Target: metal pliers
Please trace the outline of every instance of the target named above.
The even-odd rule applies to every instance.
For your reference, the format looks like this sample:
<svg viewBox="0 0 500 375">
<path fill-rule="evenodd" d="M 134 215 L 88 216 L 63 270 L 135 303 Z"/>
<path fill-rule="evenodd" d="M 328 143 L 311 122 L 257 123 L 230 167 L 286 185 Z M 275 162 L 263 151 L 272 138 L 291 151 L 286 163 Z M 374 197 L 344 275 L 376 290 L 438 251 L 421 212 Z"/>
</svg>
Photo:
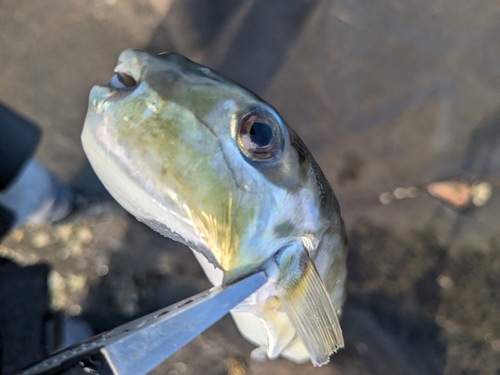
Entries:
<svg viewBox="0 0 500 375">
<path fill-rule="evenodd" d="M 215 287 L 175 304 L 140 318 L 65 349 L 42 361 L 20 372 L 21 375 L 131 375 L 145 375 L 170 356 L 220 319 L 239 303 L 257 290 L 268 280 L 264 272 L 260 272 L 230 285 Z"/>
</svg>

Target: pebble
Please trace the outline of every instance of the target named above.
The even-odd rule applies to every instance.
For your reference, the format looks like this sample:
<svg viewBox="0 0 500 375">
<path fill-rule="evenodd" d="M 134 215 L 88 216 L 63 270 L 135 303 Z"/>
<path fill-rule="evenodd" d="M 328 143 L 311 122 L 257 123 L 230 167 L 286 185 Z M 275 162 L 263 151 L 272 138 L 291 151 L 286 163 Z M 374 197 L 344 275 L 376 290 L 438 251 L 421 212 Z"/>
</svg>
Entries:
<svg viewBox="0 0 500 375">
<path fill-rule="evenodd" d="M 57 258 L 61 259 L 62 260 L 68 259 L 71 254 L 71 252 L 69 248 L 66 247 L 61 249 L 57 252 Z"/>
<path fill-rule="evenodd" d="M 68 289 L 71 293 L 77 293 L 83 291 L 86 285 L 87 280 L 86 276 L 73 274 L 68 274 L 66 278 L 66 285 Z"/>
<path fill-rule="evenodd" d="M 75 316 L 79 315 L 82 311 L 82 307 L 80 305 L 74 304 L 73 306 L 72 304 L 68 310 L 69 315 L 74 316 Z"/>
<path fill-rule="evenodd" d="M 82 244 L 80 243 L 72 243 L 70 247 L 70 251 L 73 256 L 76 256 L 82 254 L 83 252 Z"/>
<path fill-rule="evenodd" d="M 226 360 L 227 374 L 230 375 L 246 375 L 247 373 L 245 366 L 243 363 L 233 358 L 227 358 Z"/>
<path fill-rule="evenodd" d="M 23 239 L 24 235 L 24 234 L 21 230 L 17 229 L 16 229 L 12 231 L 10 235 L 10 239 L 12 240 L 14 244 L 18 244 Z"/>
<path fill-rule="evenodd" d="M 450 277 L 446 276 L 442 276 L 437 279 L 438 284 L 444 289 L 448 289 L 454 286 L 453 281 Z"/>
<path fill-rule="evenodd" d="M 186 373 L 187 369 L 187 365 L 185 363 L 181 362 L 177 362 L 173 364 L 174 370 L 175 372 L 176 370 L 179 374 L 183 374 Z"/>
<path fill-rule="evenodd" d="M 108 273 L 109 269 L 106 265 L 101 265 L 97 267 L 96 272 L 98 276 L 104 276 Z"/>
<path fill-rule="evenodd" d="M 77 269 L 82 270 L 87 266 L 87 261 L 83 258 L 79 257 L 74 260 L 74 264 Z"/>
<path fill-rule="evenodd" d="M 492 349 L 495 351 L 496 351 L 500 352 L 500 340 L 495 340 L 491 342 Z"/>
<path fill-rule="evenodd" d="M 361 342 L 356 344 L 356 349 L 359 354 L 363 356 L 366 356 L 369 352 L 368 346 L 364 343 Z"/>
<path fill-rule="evenodd" d="M 408 194 L 407 189 L 400 187 L 398 188 L 396 188 L 393 193 L 395 198 L 399 199 L 403 199 L 408 197 Z"/>
<path fill-rule="evenodd" d="M 51 240 L 49 234 L 45 232 L 38 232 L 33 235 L 31 242 L 32 246 L 36 248 L 42 248 L 48 246 L 51 242 Z"/>
<path fill-rule="evenodd" d="M 64 280 L 62 276 L 56 271 L 51 271 L 49 275 L 49 281 L 48 279 L 49 287 L 50 289 L 54 289 L 60 286 Z"/>
<path fill-rule="evenodd" d="M 386 192 L 381 194 L 380 193 L 379 200 L 382 204 L 386 205 L 390 204 L 392 200 L 392 195 Z"/>
<path fill-rule="evenodd" d="M 486 182 L 483 182 L 473 185 L 471 193 L 472 197 L 472 201 L 475 206 L 480 207 L 484 206 L 490 199 L 492 195 L 492 185 Z"/>
<path fill-rule="evenodd" d="M 91 231 L 88 227 L 82 227 L 78 229 L 77 233 L 77 237 L 82 243 L 86 244 L 90 243 L 93 239 L 93 235 Z"/>
<path fill-rule="evenodd" d="M 449 320 L 442 316 L 439 316 L 435 318 L 435 320 L 437 325 L 443 328 L 451 334 L 456 334 L 460 332 L 460 328 L 455 324 Z"/>
<path fill-rule="evenodd" d="M 72 226 L 70 225 L 62 225 L 56 228 L 56 235 L 58 236 L 60 240 L 64 241 L 68 241 L 70 238 L 73 232 Z"/>
<path fill-rule="evenodd" d="M 416 187 L 412 186 L 412 187 L 407 188 L 407 193 L 409 198 L 414 198 L 418 196 L 420 192 L 420 190 Z"/>
</svg>

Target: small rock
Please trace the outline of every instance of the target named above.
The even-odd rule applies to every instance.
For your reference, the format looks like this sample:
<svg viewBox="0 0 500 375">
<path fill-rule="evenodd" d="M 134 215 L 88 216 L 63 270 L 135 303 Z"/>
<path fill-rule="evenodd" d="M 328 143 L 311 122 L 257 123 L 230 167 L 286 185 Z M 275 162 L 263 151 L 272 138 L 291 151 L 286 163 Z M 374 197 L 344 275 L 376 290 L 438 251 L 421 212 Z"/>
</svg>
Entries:
<svg viewBox="0 0 500 375">
<path fill-rule="evenodd" d="M 57 252 L 57 258 L 61 259 L 62 260 L 68 259 L 71 254 L 71 252 L 69 248 L 65 247 L 61 249 Z"/>
<path fill-rule="evenodd" d="M 175 371 L 176 371 L 180 374 L 185 374 L 187 370 L 187 365 L 185 363 L 181 362 L 177 362 L 173 364 L 174 370 Z"/>
<path fill-rule="evenodd" d="M 363 356 L 366 356 L 369 352 L 368 346 L 364 343 L 361 342 L 356 344 L 356 349 L 359 354 Z"/>
<path fill-rule="evenodd" d="M 97 267 L 96 272 L 98 276 L 105 276 L 108 272 L 109 270 L 107 266 L 105 265 L 101 265 Z"/>
<path fill-rule="evenodd" d="M 381 194 L 380 193 L 379 200 L 382 204 L 387 205 L 391 203 L 392 199 L 392 198 L 391 194 L 385 192 Z"/>
<path fill-rule="evenodd" d="M 409 195 L 406 188 L 399 187 L 395 189 L 393 193 L 394 197 L 398 199 L 403 199 L 408 197 Z"/>
<path fill-rule="evenodd" d="M 446 276 L 442 276 L 437 279 L 438 284 L 444 289 L 448 289 L 454 286 L 453 281 L 450 277 Z"/>
<path fill-rule="evenodd" d="M 87 265 L 87 261 L 83 258 L 79 257 L 74 260 L 75 267 L 80 270 L 84 270 Z"/>
<path fill-rule="evenodd" d="M 72 226 L 70 225 L 62 225 L 56 228 L 56 234 L 60 240 L 64 241 L 68 241 L 70 238 L 73 232 Z"/>
<path fill-rule="evenodd" d="M 10 235 L 10 238 L 13 242 L 13 244 L 18 244 L 23 239 L 24 235 L 24 234 L 21 230 L 17 229 L 16 229 L 12 231 Z"/>
<path fill-rule="evenodd" d="M 495 351 L 496 351 L 500 352 L 500 340 L 495 340 L 491 342 L 492 349 Z"/>
<path fill-rule="evenodd" d="M 93 239 L 93 235 L 91 231 L 88 227 L 83 227 L 79 228 L 77 234 L 77 238 L 82 242 L 80 243 L 86 244 L 90 243 Z"/>
<path fill-rule="evenodd" d="M 34 248 L 42 248 L 48 246 L 51 242 L 51 240 L 49 234 L 45 232 L 38 232 L 34 234 L 32 238 L 31 243 Z"/>
<path fill-rule="evenodd" d="M 227 374 L 230 375 L 246 375 L 247 373 L 246 367 L 245 367 L 244 363 L 241 362 L 233 358 L 227 358 L 226 360 Z"/>
<path fill-rule="evenodd" d="M 51 271 L 49 275 L 49 281 L 48 279 L 49 288 L 52 289 L 58 288 L 62 283 L 64 279 L 63 278 L 57 271 Z"/>
<path fill-rule="evenodd" d="M 70 247 L 70 251 L 71 255 L 76 256 L 81 255 L 83 252 L 82 244 L 80 243 L 74 242 L 76 243 L 72 243 Z"/>
<path fill-rule="evenodd" d="M 79 315 L 82 311 L 82 307 L 79 305 L 78 305 L 74 304 L 76 305 L 71 305 L 69 309 L 68 310 L 69 315 L 74 316 L 75 316 Z"/>
<path fill-rule="evenodd" d="M 68 290 L 72 293 L 76 293 L 81 292 L 85 289 L 87 279 L 86 276 L 73 274 L 68 274 L 66 278 L 66 284 L 68 288 Z"/>
</svg>

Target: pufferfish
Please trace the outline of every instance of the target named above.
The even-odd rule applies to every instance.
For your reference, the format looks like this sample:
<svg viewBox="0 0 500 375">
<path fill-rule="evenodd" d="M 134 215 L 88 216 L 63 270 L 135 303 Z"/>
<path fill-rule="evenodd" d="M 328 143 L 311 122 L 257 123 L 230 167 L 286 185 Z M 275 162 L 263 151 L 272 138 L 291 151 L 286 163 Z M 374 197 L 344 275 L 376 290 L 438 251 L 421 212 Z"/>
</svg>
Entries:
<svg viewBox="0 0 500 375">
<path fill-rule="evenodd" d="M 92 87 L 82 137 L 84 150 L 95 172 L 112 196 L 130 213 L 159 233 L 181 242 L 190 247 L 213 285 L 227 284 L 261 270 L 269 276 L 267 283 L 232 310 L 231 314 L 241 334 L 258 347 L 252 353 L 252 358 L 261 359 L 283 357 L 299 363 L 309 360 L 317 367 L 327 363 L 331 354 L 344 346 L 339 317 L 345 297 L 346 262 L 346 235 L 337 200 L 323 173 L 304 144 L 273 107 L 253 93 L 220 74 L 175 53 L 152 55 L 142 51 L 128 50 L 121 53 L 114 75 L 108 84 Z"/>
</svg>

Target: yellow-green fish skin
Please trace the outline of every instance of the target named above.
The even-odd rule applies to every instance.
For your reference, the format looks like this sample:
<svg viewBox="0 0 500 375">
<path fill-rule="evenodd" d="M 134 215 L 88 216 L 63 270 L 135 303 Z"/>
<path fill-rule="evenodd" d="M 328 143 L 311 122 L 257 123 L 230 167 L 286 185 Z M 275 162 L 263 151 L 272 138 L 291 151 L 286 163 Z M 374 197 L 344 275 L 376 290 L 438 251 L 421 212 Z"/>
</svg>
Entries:
<svg viewBox="0 0 500 375">
<path fill-rule="evenodd" d="M 230 282 L 263 268 L 271 270 L 275 255 L 291 243 L 308 243 L 303 247 L 313 261 L 335 310 L 340 314 L 344 296 L 346 250 L 345 232 L 338 204 L 328 183 L 312 156 L 295 132 L 281 119 L 276 110 L 256 95 L 219 74 L 174 53 L 156 56 L 140 51 L 126 50 L 120 56 L 116 71 L 128 74 L 138 82 L 134 87 L 119 89 L 107 86 L 94 86 L 90 95 L 88 112 L 82 136 L 84 148 L 98 176 L 117 201 L 139 219 L 161 233 L 183 242 L 195 250 L 211 281 L 215 283 Z M 232 313 L 240 329 L 247 338 L 263 348 L 269 357 L 284 356 L 299 362 L 308 358 L 284 313 L 275 289 L 275 274 L 264 288 L 249 298 Z M 263 162 L 248 159 L 243 153 L 237 140 L 241 118 L 255 110 L 265 113 L 278 124 L 282 137 L 283 146 L 276 158 Z M 262 332 L 247 328 L 253 324 L 260 324 Z"/>
</svg>

